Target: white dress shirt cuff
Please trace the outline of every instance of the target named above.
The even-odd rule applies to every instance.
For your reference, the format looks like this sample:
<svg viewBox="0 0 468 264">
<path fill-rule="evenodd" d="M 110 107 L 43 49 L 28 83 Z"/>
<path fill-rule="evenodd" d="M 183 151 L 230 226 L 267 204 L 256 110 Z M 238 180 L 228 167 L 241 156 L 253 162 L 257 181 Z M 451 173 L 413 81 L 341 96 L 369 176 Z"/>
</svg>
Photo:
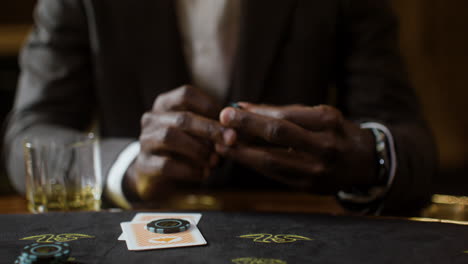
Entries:
<svg viewBox="0 0 468 264">
<path fill-rule="evenodd" d="M 108 198 L 111 201 L 116 205 L 124 209 L 131 209 L 131 205 L 126 198 L 123 192 L 122 185 L 124 176 L 128 168 L 132 163 L 137 156 L 140 151 L 140 146 L 139 142 L 134 142 L 129 145 L 121 152 L 109 171 L 107 179 L 105 191 Z"/>
</svg>

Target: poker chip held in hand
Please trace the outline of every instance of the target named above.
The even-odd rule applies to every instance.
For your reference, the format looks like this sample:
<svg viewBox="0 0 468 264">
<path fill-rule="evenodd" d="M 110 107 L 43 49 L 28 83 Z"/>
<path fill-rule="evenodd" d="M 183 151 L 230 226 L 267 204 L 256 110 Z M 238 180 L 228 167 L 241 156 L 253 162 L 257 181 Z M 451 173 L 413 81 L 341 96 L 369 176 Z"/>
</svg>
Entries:
<svg viewBox="0 0 468 264">
<path fill-rule="evenodd" d="M 173 233 L 183 232 L 189 229 L 190 227 L 190 222 L 186 220 L 173 218 L 174 219 L 160 219 L 149 222 L 146 226 L 146 229 L 151 232 L 156 233 L 164 234 Z"/>
<path fill-rule="evenodd" d="M 48 263 L 57 264 L 62 263 L 66 263 L 70 255 L 71 251 L 69 244 L 65 243 L 57 242 L 51 243 L 35 243 L 24 247 L 21 254 L 14 263 L 23 264 Z"/>
</svg>

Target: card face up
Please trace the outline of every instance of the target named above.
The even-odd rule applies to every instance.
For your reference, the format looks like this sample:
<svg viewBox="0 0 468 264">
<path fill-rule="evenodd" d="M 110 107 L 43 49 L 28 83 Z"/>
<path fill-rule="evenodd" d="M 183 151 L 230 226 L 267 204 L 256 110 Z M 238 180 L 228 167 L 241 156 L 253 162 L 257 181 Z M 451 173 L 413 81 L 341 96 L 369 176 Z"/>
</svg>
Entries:
<svg viewBox="0 0 468 264">
<path fill-rule="evenodd" d="M 131 222 L 148 222 L 159 219 L 168 218 L 179 218 L 188 220 L 191 223 L 197 225 L 200 220 L 202 215 L 199 213 L 137 213 Z M 118 240 L 122 241 L 126 240 L 125 233 L 123 233 L 119 236 Z"/>
<path fill-rule="evenodd" d="M 126 237 L 127 246 L 129 250 L 147 250 L 164 248 L 183 247 L 201 245 L 207 244 L 206 240 L 204 239 L 196 225 L 192 225 L 187 231 L 177 233 L 165 234 L 154 233 L 145 229 L 147 222 L 125 222 L 120 224 Z"/>
<path fill-rule="evenodd" d="M 123 232 L 118 239 L 126 241 L 128 249 L 136 251 L 180 247 L 196 246 L 201 245 L 207 245 L 206 241 L 197 227 L 198 222 L 201 218 L 201 214 L 195 213 L 137 213 L 131 222 L 124 222 L 120 224 Z M 182 232 L 165 234 L 155 233 L 147 230 L 145 225 L 154 220 L 165 219 L 168 218 L 175 218 L 187 220 L 190 224 L 190 228 L 187 230 Z"/>
</svg>

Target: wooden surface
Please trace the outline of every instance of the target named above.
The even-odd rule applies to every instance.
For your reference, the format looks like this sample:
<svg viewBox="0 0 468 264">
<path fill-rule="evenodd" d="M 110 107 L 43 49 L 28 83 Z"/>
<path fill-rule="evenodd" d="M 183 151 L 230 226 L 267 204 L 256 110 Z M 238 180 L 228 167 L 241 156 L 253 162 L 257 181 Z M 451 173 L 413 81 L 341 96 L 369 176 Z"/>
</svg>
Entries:
<svg viewBox="0 0 468 264">
<path fill-rule="evenodd" d="M 236 192 L 223 192 L 219 193 L 201 194 L 182 196 L 174 199 L 165 206 L 157 209 L 162 210 L 199 210 L 215 210 L 238 211 L 280 212 L 294 212 L 315 213 L 344 214 L 345 212 L 338 204 L 333 197 L 323 196 L 317 196 L 305 194 L 278 193 L 264 192 L 247 192 L 240 195 Z M 26 200 L 22 197 L 18 195 L 13 195 L 9 196 L 0 196 L 0 214 L 15 214 L 28 213 Z"/>
<path fill-rule="evenodd" d="M 17 56 L 18 53 L 22 45 L 25 40 L 27 35 L 31 28 L 31 24 L 16 24 L 12 25 L 0 25 L 0 56 Z"/>
<path fill-rule="evenodd" d="M 0 214 L 17 214 L 28 213 L 26 200 L 22 197 L 18 195 L 13 195 L 9 196 L 0 196 Z"/>
<path fill-rule="evenodd" d="M 305 194 L 297 194 L 277 192 L 246 192 L 241 195 L 237 192 L 223 192 L 199 195 L 189 195 L 175 199 L 165 208 L 159 208 L 159 210 L 188 210 L 196 211 L 213 210 L 238 211 L 276 212 L 289 213 L 287 212 L 321 213 L 337 215 L 348 214 L 339 205 L 332 196 L 320 196 Z M 424 210 L 418 215 L 414 215 L 414 217 L 424 217 L 424 219 L 409 218 L 410 220 L 421 221 L 461 221 L 468 225 L 468 197 L 459 197 L 435 195 L 433 198 L 433 203 Z M 0 196 L 0 214 L 23 214 L 28 213 L 26 200 L 22 197 L 18 195 L 13 195 L 9 196 Z"/>
</svg>

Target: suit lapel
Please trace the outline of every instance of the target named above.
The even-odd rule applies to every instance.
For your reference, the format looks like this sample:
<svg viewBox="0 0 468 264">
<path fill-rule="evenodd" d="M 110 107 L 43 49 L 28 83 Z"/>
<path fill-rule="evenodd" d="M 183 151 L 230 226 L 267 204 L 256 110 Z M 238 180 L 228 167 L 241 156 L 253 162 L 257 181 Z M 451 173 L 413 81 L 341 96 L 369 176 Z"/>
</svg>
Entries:
<svg viewBox="0 0 468 264">
<path fill-rule="evenodd" d="M 230 93 L 231 100 L 237 101 L 241 100 L 254 102 L 259 99 L 260 94 L 265 85 L 265 80 L 269 69 L 273 63 L 276 54 L 280 46 L 284 31 L 287 29 L 296 0 L 244 0 L 242 7 L 242 14 L 240 34 L 240 41 L 238 47 L 237 57 L 235 62 Z"/>
<path fill-rule="evenodd" d="M 265 80 L 279 48 L 285 31 L 289 25 L 288 21 L 297 0 L 243 0 L 240 35 L 237 54 L 234 65 L 230 90 L 230 100 L 256 101 L 265 85 Z M 183 84 L 191 82 L 188 67 L 183 54 L 182 43 L 176 12 L 175 1 L 171 0 L 160 0 L 156 1 L 146 1 L 137 8 L 139 16 L 135 17 L 136 29 L 143 28 L 150 30 L 150 32 L 135 34 L 135 41 L 141 49 L 140 53 L 141 65 L 139 77 L 141 95 L 146 109 L 150 108 L 159 93 L 173 89 Z"/>
<path fill-rule="evenodd" d="M 175 1 L 171 0 L 160 0 L 156 1 L 144 1 L 144 4 L 139 4 L 140 8 L 138 20 L 142 23 L 142 27 L 150 32 L 140 32 L 135 36 L 143 36 L 138 41 L 141 56 L 142 66 L 139 70 L 141 71 L 139 75 L 140 89 L 144 104 L 147 109 L 151 107 L 158 94 L 175 88 L 183 84 L 189 83 L 190 79 L 186 61 L 183 54 L 182 43 L 176 12 Z M 138 28 L 134 30 L 142 30 Z"/>
</svg>

